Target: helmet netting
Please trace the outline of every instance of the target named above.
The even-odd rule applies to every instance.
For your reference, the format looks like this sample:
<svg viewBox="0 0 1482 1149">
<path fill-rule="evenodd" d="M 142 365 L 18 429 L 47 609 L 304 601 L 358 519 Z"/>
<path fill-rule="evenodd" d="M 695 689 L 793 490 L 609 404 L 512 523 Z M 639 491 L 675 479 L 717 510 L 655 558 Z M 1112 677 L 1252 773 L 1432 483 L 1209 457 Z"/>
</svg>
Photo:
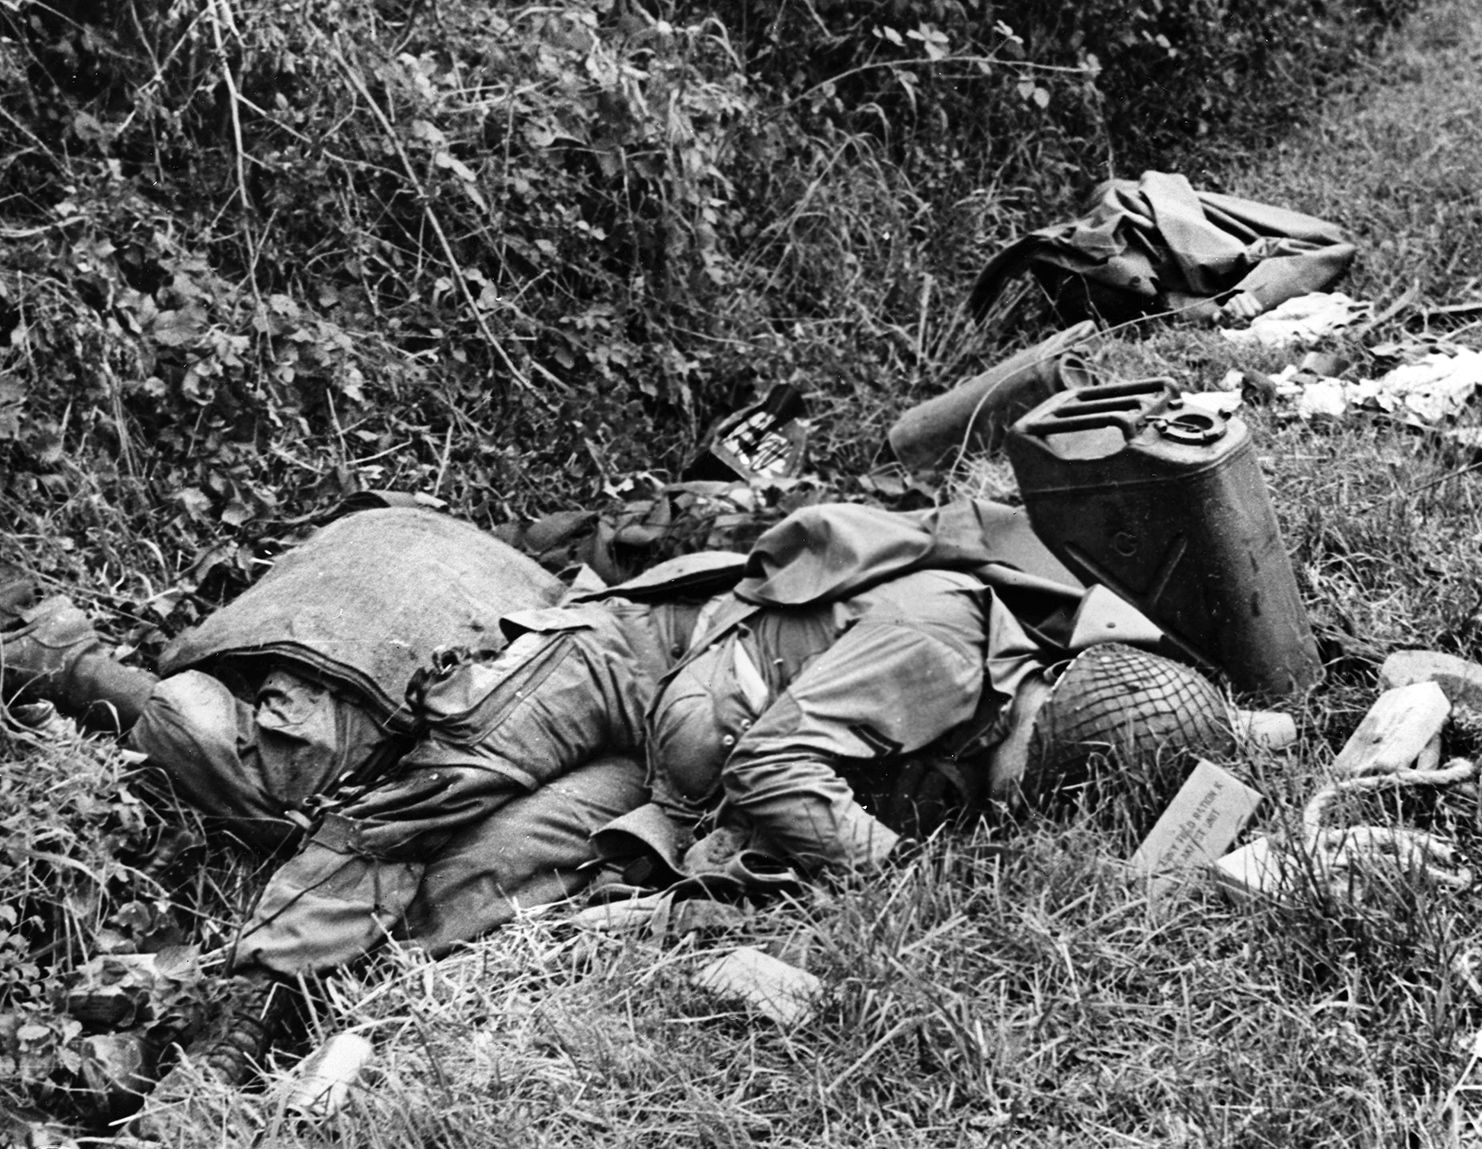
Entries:
<svg viewBox="0 0 1482 1149">
<path fill-rule="evenodd" d="M 1123 768 L 1146 772 L 1167 767 L 1190 754 L 1220 754 L 1229 750 L 1233 742 L 1228 707 L 1214 684 L 1187 666 L 1120 643 L 1104 643 L 1088 648 L 1065 667 L 1035 720 L 1024 783 L 1030 794 L 1040 794 L 1085 782 L 1092 757 L 1112 759 Z"/>
</svg>

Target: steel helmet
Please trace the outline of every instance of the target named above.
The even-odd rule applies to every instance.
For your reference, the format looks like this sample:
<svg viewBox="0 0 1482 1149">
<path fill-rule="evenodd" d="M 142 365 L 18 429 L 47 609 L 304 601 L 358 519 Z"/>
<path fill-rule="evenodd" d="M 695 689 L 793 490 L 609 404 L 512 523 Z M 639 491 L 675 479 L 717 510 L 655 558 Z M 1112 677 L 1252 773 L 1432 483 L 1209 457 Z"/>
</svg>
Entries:
<svg viewBox="0 0 1482 1149">
<path fill-rule="evenodd" d="M 1189 755 L 1227 753 L 1233 746 L 1230 709 L 1212 682 L 1188 666 L 1121 643 L 1103 643 L 1092 646 L 1064 665 L 1034 719 L 1022 785 L 1027 797 L 1040 797 L 1090 781 L 1092 760 L 1100 756 L 1145 779 L 1154 779 Z"/>
</svg>

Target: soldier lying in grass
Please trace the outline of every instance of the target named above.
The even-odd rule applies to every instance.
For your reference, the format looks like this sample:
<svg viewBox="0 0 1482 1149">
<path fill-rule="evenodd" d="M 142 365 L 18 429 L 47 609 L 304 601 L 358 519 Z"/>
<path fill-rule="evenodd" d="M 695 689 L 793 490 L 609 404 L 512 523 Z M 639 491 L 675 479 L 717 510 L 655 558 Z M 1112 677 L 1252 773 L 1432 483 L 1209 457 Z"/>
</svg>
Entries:
<svg viewBox="0 0 1482 1149">
<path fill-rule="evenodd" d="M 634 581 L 552 605 L 564 588 L 538 568 L 480 531 L 427 511 L 388 508 L 339 519 L 287 556 L 260 583 L 165 652 L 163 679 L 113 663 L 82 613 L 63 597 L 18 609 L 0 647 L 7 690 L 47 696 L 75 712 L 106 704 L 176 792 L 259 849 L 279 848 L 302 829 L 303 843 L 275 874 L 234 944 L 237 974 L 262 985 L 350 962 L 392 937 L 441 953 L 508 921 L 519 908 L 568 898 L 599 873 L 613 891 L 722 878 L 731 883 L 877 866 L 947 813 L 1025 794 L 1038 797 L 1083 782 L 1088 753 L 1112 746 L 1151 760 L 1169 749 L 1221 750 L 1230 738 L 1223 699 L 1207 680 L 1183 666 L 1105 638 L 1082 598 L 1009 508 L 968 502 L 911 516 L 846 505 L 804 508 L 764 534 L 749 556 L 701 555 L 673 561 Z"/>
</svg>

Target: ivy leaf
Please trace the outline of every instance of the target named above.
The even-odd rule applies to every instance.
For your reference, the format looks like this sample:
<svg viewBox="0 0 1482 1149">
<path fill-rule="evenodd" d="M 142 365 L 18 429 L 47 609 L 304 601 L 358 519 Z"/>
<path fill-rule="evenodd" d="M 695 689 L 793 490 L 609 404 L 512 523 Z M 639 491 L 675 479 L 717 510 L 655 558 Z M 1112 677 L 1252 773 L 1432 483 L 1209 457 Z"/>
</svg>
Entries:
<svg viewBox="0 0 1482 1149">
<path fill-rule="evenodd" d="M 189 518 L 198 522 L 204 522 L 210 507 L 210 498 L 197 487 L 189 487 L 179 491 L 175 497 Z"/>
<path fill-rule="evenodd" d="M 364 376 L 358 368 L 352 364 L 339 373 L 336 380 L 340 392 L 357 404 L 365 402 L 365 397 L 363 392 Z"/>
<path fill-rule="evenodd" d="M 246 504 L 238 499 L 233 499 L 222 512 L 220 518 L 222 522 L 230 526 L 239 527 L 251 520 L 254 516 L 253 510 Z"/>
<path fill-rule="evenodd" d="M 162 310 L 155 318 L 152 332 L 156 342 L 168 347 L 185 347 L 192 346 L 199 341 L 203 333 L 203 325 L 200 317 L 185 310 Z"/>
</svg>

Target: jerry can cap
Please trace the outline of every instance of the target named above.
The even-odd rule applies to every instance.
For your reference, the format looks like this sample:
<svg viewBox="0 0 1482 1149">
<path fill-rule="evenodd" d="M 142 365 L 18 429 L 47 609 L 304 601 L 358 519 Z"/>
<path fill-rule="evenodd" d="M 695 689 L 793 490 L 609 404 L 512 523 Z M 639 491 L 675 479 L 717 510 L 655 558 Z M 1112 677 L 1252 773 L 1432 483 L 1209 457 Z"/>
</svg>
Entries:
<svg viewBox="0 0 1482 1149">
<path fill-rule="evenodd" d="M 1165 438 L 1176 443 L 1194 446 L 1201 446 L 1216 442 L 1224 436 L 1228 429 L 1228 422 L 1222 414 L 1202 408 L 1184 407 L 1180 398 L 1170 404 L 1171 413 L 1154 417 L 1147 420 L 1148 425 L 1153 427 Z"/>
</svg>

